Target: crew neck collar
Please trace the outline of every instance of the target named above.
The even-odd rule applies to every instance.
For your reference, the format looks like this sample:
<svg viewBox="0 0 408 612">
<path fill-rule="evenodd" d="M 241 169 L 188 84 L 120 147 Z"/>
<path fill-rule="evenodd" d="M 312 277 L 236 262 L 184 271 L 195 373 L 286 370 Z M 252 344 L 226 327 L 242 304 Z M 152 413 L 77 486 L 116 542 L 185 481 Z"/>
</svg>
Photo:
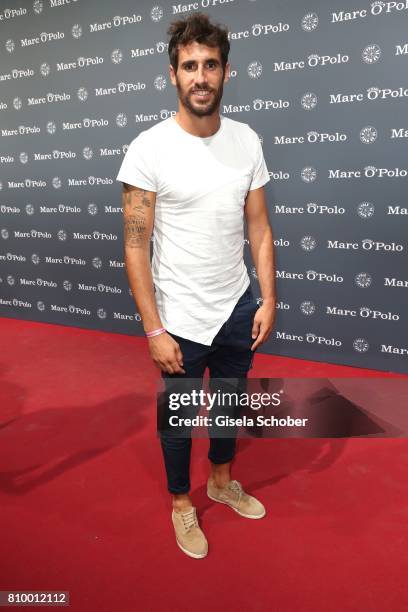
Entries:
<svg viewBox="0 0 408 612">
<path fill-rule="evenodd" d="M 224 118 L 220 113 L 220 125 L 218 129 L 213 135 L 206 137 L 202 137 L 191 134 L 180 125 L 175 118 L 175 116 L 171 116 L 170 118 L 173 123 L 180 130 L 186 135 L 195 139 L 198 139 L 205 142 L 210 140 L 219 135 L 223 127 Z"/>
</svg>

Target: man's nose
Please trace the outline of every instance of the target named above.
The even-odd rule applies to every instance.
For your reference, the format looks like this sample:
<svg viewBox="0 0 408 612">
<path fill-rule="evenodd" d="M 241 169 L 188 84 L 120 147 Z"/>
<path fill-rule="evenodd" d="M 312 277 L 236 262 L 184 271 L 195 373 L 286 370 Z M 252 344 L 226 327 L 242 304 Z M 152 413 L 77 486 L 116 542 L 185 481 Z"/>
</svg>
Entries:
<svg viewBox="0 0 408 612">
<path fill-rule="evenodd" d="M 206 83 L 206 75 L 204 66 L 198 66 L 195 76 L 196 83 L 199 84 L 203 84 L 205 81 Z"/>
</svg>

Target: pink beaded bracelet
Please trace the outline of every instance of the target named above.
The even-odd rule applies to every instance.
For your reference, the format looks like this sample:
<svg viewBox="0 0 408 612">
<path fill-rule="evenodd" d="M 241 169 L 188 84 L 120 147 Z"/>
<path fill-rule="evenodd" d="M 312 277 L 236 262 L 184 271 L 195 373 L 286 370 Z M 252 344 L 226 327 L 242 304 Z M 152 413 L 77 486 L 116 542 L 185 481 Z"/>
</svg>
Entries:
<svg viewBox="0 0 408 612">
<path fill-rule="evenodd" d="M 166 329 L 162 327 L 155 330 L 153 330 L 149 332 L 145 332 L 145 335 L 148 337 L 152 337 L 160 334 L 166 332 Z"/>
</svg>

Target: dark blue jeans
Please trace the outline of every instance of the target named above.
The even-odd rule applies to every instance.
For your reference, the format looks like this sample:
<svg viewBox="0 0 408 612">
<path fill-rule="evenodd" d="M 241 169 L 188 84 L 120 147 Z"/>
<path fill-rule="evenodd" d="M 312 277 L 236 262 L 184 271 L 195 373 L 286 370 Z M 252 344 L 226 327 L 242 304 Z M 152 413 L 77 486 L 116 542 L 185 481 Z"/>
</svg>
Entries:
<svg viewBox="0 0 408 612">
<path fill-rule="evenodd" d="M 239 300 L 229 318 L 222 326 L 209 347 L 167 332 L 179 343 L 183 356 L 183 368 L 186 374 L 171 374 L 162 371 L 163 380 L 183 377 L 202 380 L 207 365 L 209 370 L 209 378 L 246 378 L 247 374 L 253 363 L 254 352 L 250 348 L 255 340 L 251 338 L 253 321 L 258 305 L 252 294 L 251 286 L 247 288 Z M 182 438 L 172 435 L 171 429 L 159 431 L 160 440 L 162 449 L 167 477 L 167 484 L 169 492 L 175 494 L 188 493 L 190 489 L 190 459 L 192 443 L 191 435 Z M 221 464 L 231 461 L 235 455 L 236 437 L 223 438 L 219 437 L 211 437 L 208 454 L 208 459 L 215 464 Z M 192 418 L 198 413 L 198 407 L 195 413 L 191 413 Z"/>
</svg>

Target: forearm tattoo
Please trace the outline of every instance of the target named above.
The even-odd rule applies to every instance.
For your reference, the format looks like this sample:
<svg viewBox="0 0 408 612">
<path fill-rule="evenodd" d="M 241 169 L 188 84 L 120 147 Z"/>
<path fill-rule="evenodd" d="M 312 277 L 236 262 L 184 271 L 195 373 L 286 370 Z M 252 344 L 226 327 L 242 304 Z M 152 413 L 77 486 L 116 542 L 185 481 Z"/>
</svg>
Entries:
<svg viewBox="0 0 408 612">
<path fill-rule="evenodd" d="M 130 187 L 125 184 L 125 191 L 123 195 L 124 223 L 124 237 L 125 247 L 138 248 L 145 246 L 146 242 L 147 229 L 146 216 L 146 208 L 151 208 L 151 203 L 148 195 L 145 190 L 137 188 Z"/>
</svg>

